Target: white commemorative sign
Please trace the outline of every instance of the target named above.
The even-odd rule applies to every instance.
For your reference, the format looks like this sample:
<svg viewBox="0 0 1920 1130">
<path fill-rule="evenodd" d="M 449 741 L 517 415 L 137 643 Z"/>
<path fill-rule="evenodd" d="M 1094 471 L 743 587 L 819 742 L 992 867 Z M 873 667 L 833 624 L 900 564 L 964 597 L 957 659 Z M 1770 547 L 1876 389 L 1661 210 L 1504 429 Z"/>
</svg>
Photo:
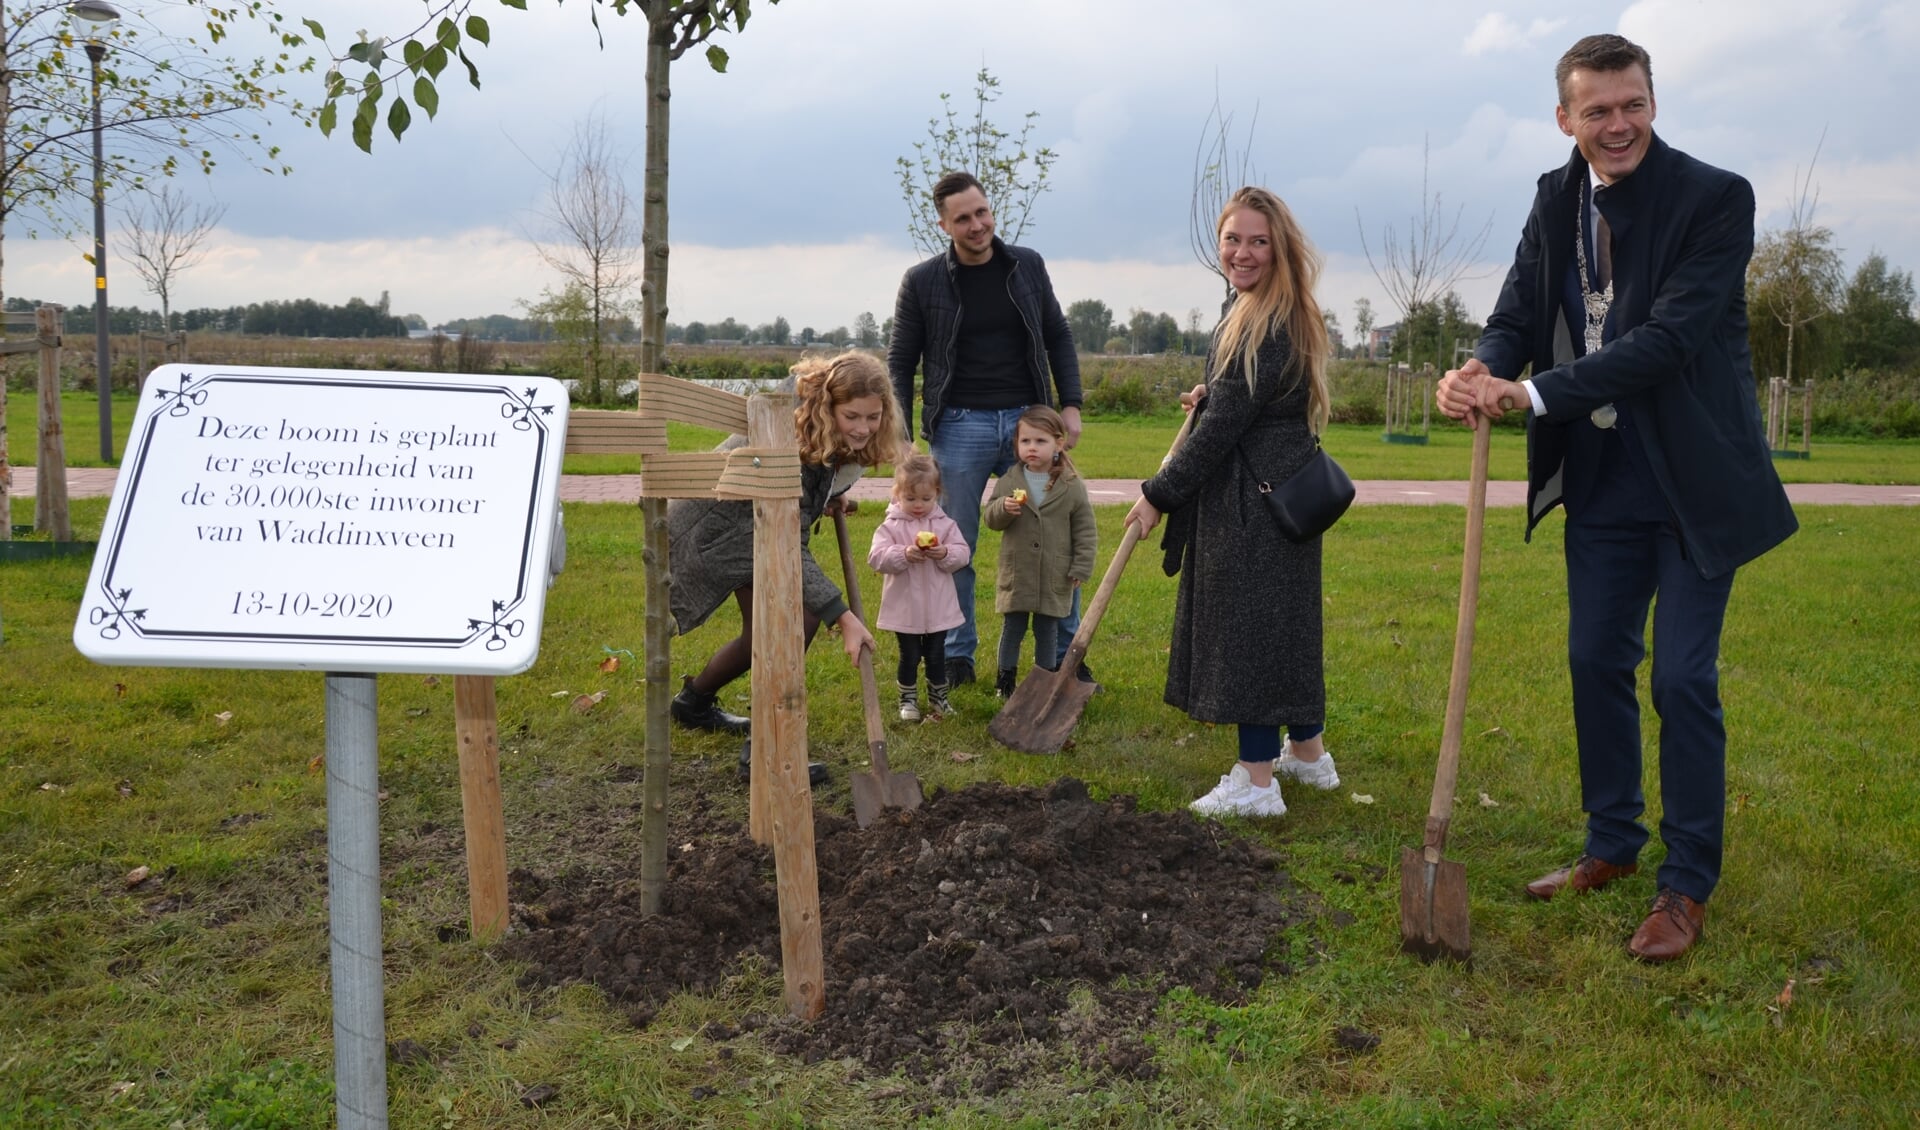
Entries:
<svg viewBox="0 0 1920 1130">
<path fill-rule="evenodd" d="M 506 675 L 525 670 L 536 659 L 550 561 L 557 557 L 559 481 L 568 407 L 566 389 L 553 379 L 174 364 L 154 370 L 138 409 L 75 627 L 75 646 L 97 663 Z"/>
</svg>

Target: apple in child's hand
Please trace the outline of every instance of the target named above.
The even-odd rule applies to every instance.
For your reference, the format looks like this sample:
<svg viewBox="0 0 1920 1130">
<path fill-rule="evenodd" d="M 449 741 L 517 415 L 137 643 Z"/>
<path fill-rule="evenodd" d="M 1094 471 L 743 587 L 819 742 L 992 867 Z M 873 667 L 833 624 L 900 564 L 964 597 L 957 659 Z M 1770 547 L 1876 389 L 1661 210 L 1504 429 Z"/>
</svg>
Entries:
<svg viewBox="0 0 1920 1130">
<path fill-rule="evenodd" d="M 938 537 L 932 530 L 924 530 L 917 533 L 915 541 L 917 546 L 923 549 L 932 547 L 938 544 Z"/>
<path fill-rule="evenodd" d="M 1010 498 L 1017 503 L 1024 504 L 1028 498 L 1028 491 L 1022 488 L 1011 491 Z"/>
</svg>

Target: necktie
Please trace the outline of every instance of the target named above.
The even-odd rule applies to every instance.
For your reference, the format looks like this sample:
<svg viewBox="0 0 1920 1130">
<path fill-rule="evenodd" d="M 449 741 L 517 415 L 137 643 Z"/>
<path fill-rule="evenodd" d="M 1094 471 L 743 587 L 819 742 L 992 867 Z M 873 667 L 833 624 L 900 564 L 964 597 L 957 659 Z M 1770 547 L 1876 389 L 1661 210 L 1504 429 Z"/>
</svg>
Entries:
<svg viewBox="0 0 1920 1130">
<path fill-rule="evenodd" d="M 1595 247 L 1596 271 L 1600 290 L 1605 291 L 1610 285 L 1612 280 L 1611 239 L 1610 227 L 1604 215 L 1596 209 L 1595 232 Z"/>
</svg>

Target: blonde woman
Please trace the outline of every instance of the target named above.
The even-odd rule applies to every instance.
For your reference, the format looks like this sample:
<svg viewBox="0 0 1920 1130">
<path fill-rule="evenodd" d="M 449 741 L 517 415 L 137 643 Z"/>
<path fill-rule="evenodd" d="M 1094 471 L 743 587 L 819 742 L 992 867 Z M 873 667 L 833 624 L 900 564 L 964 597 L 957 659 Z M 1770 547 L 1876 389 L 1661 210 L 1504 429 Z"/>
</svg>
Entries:
<svg viewBox="0 0 1920 1130">
<path fill-rule="evenodd" d="M 873 648 L 873 638 L 807 548 L 809 530 L 870 467 L 894 462 L 905 440 L 886 367 L 868 353 L 848 352 L 828 360 L 810 360 L 795 367 L 795 420 L 802 475 L 799 535 L 801 541 L 805 635 L 809 644 L 822 621 L 838 624 L 847 656 L 857 662 L 860 647 Z M 748 671 L 752 655 L 753 512 L 749 501 L 675 500 L 668 508 L 672 611 L 678 635 L 697 629 L 731 594 L 740 609 L 741 633 L 721 647 L 698 674 L 688 677 L 670 706 L 673 719 L 689 728 L 745 734 L 750 720 L 724 711 L 717 702 L 721 689 Z"/>
<path fill-rule="evenodd" d="M 1200 815 L 1281 816 L 1287 811 L 1275 776 L 1287 776 L 1322 789 L 1336 788 L 1340 780 L 1325 747 L 1320 538 L 1298 545 L 1282 536 L 1259 494 L 1258 482 L 1282 482 L 1310 458 L 1329 413 L 1325 368 L 1330 344 L 1313 291 L 1320 262 L 1284 203 L 1267 189 L 1248 187 L 1233 193 L 1216 224 L 1221 269 L 1236 293 L 1214 333 L 1205 382 L 1181 397 L 1195 418 L 1187 440 L 1143 489 L 1127 520 L 1146 534 L 1167 513 L 1168 568 L 1181 570 L 1164 700 L 1200 721 L 1238 724 L 1239 760 L 1213 790 L 1190 805 Z"/>
</svg>

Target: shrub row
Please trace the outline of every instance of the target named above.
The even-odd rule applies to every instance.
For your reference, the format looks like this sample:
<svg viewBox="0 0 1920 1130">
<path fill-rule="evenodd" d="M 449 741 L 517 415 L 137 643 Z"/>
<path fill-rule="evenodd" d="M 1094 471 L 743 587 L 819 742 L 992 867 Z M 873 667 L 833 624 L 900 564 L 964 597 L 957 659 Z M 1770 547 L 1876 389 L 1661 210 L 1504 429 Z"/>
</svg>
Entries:
<svg viewBox="0 0 1920 1130">
<path fill-rule="evenodd" d="M 494 372 L 576 377 L 549 343 L 373 339 L 302 339 L 195 333 L 189 337 L 189 355 L 194 362 L 290 367 L 387 370 Z M 1920 438 L 1920 372 L 1852 370 L 1815 381 L 1813 428 L 1815 437 Z M 1171 354 L 1138 356 L 1088 354 L 1080 358 L 1085 413 L 1091 416 L 1155 415 L 1173 412 L 1179 394 L 1203 379 L 1203 358 Z M 669 375 L 699 381 L 740 382 L 781 378 L 806 351 L 796 347 L 672 347 L 663 366 Z M 1377 426 L 1384 424 L 1386 373 L 1383 365 L 1341 360 L 1329 366 L 1332 421 Z M 94 387 L 93 353 L 70 345 L 63 357 L 67 386 L 90 390 Z M 631 391 L 618 391 L 636 370 L 631 347 L 610 347 L 616 375 L 604 393 L 613 402 L 632 402 Z M 36 382 L 36 361 L 31 354 L 9 357 L 5 375 L 10 391 L 31 394 Z M 132 338 L 114 340 L 115 387 L 131 389 L 137 377 Z M 1796 395 L 1789 432 L 1798 438 L 1800 403 Z M 1505 419 L 1507 426 L 1521 426 L 1520 413 Z M 149 364 L 158 364 L 158 349 L 150 346 Z"/>
</svg>

